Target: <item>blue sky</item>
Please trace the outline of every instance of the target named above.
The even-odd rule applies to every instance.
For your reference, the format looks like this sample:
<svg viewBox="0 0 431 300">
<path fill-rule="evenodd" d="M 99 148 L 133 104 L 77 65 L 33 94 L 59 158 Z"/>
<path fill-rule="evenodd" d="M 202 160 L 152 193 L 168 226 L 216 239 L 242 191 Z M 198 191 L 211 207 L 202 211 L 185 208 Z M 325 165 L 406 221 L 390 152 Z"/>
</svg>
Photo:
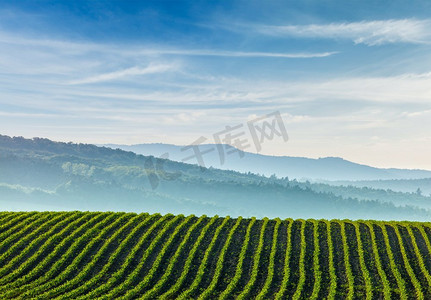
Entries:
<svg viewBox="0 0 431 300">
<path fill-rule="evenodd" d="M 426 1 L 111 1 L 0 1 L 0 134 L 30 137 L 38 136 L 64 141 L 129 144 L 155 142 L 189 144 L 201 136 L 209 137 L 230 125 L 244 124 L 247 120 L 276 111 L 281 111 L 290 138 L 287 143 L 276 139 L 266 142 L 261 152 L 267 154 L 314 157 L 339 156 L 353 161 L 382 167 L 431 168 L 431 50 L 431 2 Z"/>
</svg>

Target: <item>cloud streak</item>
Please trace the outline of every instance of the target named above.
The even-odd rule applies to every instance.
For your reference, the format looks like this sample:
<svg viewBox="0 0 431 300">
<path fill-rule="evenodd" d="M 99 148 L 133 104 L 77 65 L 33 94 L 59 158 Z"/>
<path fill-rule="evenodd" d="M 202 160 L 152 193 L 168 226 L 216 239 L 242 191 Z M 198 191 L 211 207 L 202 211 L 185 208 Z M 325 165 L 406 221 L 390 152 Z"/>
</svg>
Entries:
<svg viewBox="0 0 431 300">
<path fill-rule="evenodd" d="M 352 145 L 353 150 L 361 148 L 360 154 L 366 152 L 363 143 L 371 134 L 395 140 L 408 137 L 419 139 L 427 135 L 426 130 L 430 125 L 431 74 L 428 69 L 399 71 L 403 75 L 369 74 L 336 74 L 320 76 L 284 76 L 259 73 L 262 66 L 275 69 L 297 68 L 296 64 L 319 63 L 315 66 L 328 66 L 342 56 L 335 56 L 331 60 L 321 59 L 336 54 L 332 52 L 292 53 L 173 48 L 167 46 L 110 44 L 49 39 L 43 40 L 0 32 L 0 124 L 4 134 L 38 136 L 94 142 L 170 142 L 180 144 L 191 142 L 198 136 L 217 132 L 226 125 L 242 124 L 250 115 L 261 115 L 278 110 L 284 114 L 292 140 L 289 149 L 291 155 L 334 155 L 340 147 Z M 225 65 L 257 72 L 251 76 L 245 71 L 234 74 L 218 70 Z M 327 141 L 337 138 L 339 142 L 328 145 Z M 247 69 L 251 60 L 255 66 Z M 263 57 L 255 60 L 244 58 Z M 391 151 L 389 147 L 380 151 Z M 226 60 L 213 58 L 233 58 Z M 279 149 L 275 144 L 271 149 Z M 425 55 L 422 64 L 426 65 Z M 320 138 L 322 146 L 317 145 Z"/>
<path fill-rule="evenodd" d="M 235 51 L 213 50 L 195 50 L 191 49 L 189 50 L 185 50 L 177 49 L 179 50 L 160 49 L 143 50 L 139 52 L 147 55 L 153 55 L 157 54 L 164 55 L 173 55 L 196 56 L 237 57 L 245 57 L 278 58 L 321 58 L 331 56 L 339 52 L 308 52 L 286 53 L 262 52 L 253 52 Z"/>
<path fill-rule="evenodd" d="M 363 21 L 359 22 L 321 24 L 277 26 L 265 25 L 255 26 L 256 31 L 265 35 L 308 38 L 339 39 L 346 39 L 351 40 L 356 44 L 365 44 L 369 46 L 374 46 L 392 43 L 402 43 L 427 44 L 431 42 L 431 20 L 401 19 L 391 19 L 389 20 Z"/>
<path fill-rule="evenodd" d="M 98 52 L 108 54 L 114 54 L 126 57 L 147 56 L 160 56 L 164 55 L 173 56 L 202 56 L 225 57 L 241 57 L 281 58 L 299 59 L 303 58 L 322 58 L 334 55 L 339 53 L 335 51 L 317 52 L 267 52 L 245 51 L 234 51 L 219 49 L 198 49 L 176 48 L 157 46 L 147 46 L 143 45 L 129 46 L 126 49 L 117 45 L 90 43 L 85 43 L 46 39 L 41 40 L 25 37 L 19 37 L 0 31 L 0 44 L 11 46 L 24 47 L 37 47 L 36 49 L 60 51 L 62 53 L 69 55 L 75 55 L 93 52 Z"/>
<path fill-rule="evenodd" d="M 144 68 L 140 67 L 133 67 L 125 69 L 107 73 L 101 74 L 94 76 L 76 80 L 68 82 L 72 85 L 97 83 L 119 79 L 125 77 L 143 75 L 153 74 L 158 73 L 162 73 L 174 70 L 176 68 L 171 65 L 151 65 Z"/>
</svg>

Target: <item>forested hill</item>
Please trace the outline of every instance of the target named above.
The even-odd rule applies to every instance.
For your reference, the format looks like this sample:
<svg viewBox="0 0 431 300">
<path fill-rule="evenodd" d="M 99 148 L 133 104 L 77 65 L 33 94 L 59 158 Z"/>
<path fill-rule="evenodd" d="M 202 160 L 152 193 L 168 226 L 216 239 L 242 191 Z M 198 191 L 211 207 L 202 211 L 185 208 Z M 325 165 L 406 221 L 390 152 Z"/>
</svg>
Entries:
<svg viewBox="0 0 431 300">
<path fill-rule="evenodd" d="M 386 180 L 378 180 L 356 181 L 321 181 L 325 183 L 332 185 L 339 185 L 359 187 L 368 187 L 376 189 L 388 189 L 399 192 L 408 193 L 415 193 L 425 195 L 431 195 L 431 178 L 425 178 L 423 179 L 408 179 Z"/>
<path fill-rule="evenodd" d="M 355 163 L 338 157 L 326 157 L 315 159 L 302 157 L 282 156 L 275 156 L 265 155 L 241 151 L 241 156 L 233 150 L 232 154 L 225 155 L 224 159 L 220 161 L 220 156 L 217 150 L 221 147 L 225 149 L 234 148 L 227 145 L 203 144 L 198 147 L 204 154 L 203 159 L 204 163 L 207 167 L 211 166 L 216 168 L 246 172 L 250 171 L 268 176 L 274 174 L 280 177 L 287 177 L 299 180 L 307 179 L 312 180 L 327 180 L 332 181 L 339 180 L 346 181 L 367 180 L 416 179 L 431 178 L 431 171 L 388 168 L 378 168 L 362 164 Z M 108 147 L 115 149 L 117 148 L 145 155 L 152 155 L 158 157 L 168 152 L 170 160 L 183 161 L 188 155 L 184 150 L 184 146 L 180 146 L 168 144 L 149 144 L 123 145 L 107 144 Z"/>
<path fill-rule="evenodd" d="M 61 143 L 39 138 L 29 139 L 0 136 L 0 209 L 5 210 L 74 210 L 151 212 L 241 216 L 311 218 L 328 218 L 420 220 L 429 220 L 431 213 L 424 209 L 429 201 L 429 197 L 420 197 L 413 202 L 398 203 L 382 202 L 372 198 L 366 198 L 373 201 L 361 201 L 349 198 L 345 193 L 337 197 L 333 191 L 328 191 L 311 184 L 293 183 L 286 178 L 264 177 L 249 173 L 242 173 L 211 168 L 207 169 L 192 165 L 139 155 L 129 152 L 84 144 Z M 418 204 L 407 207 L 403 204 Z M 407 200 L 409 195 L 405 194 Z"/>
</svg>

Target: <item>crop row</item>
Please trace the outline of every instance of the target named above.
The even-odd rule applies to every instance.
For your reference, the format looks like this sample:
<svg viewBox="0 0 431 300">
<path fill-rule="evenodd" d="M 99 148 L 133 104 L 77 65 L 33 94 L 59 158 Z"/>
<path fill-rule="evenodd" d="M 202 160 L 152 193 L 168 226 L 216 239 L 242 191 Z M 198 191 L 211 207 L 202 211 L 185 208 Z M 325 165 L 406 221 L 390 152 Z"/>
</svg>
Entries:
<svg viewBox="0 0 431 300">
<path fill-rule="evenodd" d="M 219 217 L 121 213 L 75 212 L 12 213 L 0 212 L 0 299 L 215 299 L 325 299 L 431 299 L 431 224 L 414 222 L 355 221 L 347 220 L 280 220 Z"/>
</svg>

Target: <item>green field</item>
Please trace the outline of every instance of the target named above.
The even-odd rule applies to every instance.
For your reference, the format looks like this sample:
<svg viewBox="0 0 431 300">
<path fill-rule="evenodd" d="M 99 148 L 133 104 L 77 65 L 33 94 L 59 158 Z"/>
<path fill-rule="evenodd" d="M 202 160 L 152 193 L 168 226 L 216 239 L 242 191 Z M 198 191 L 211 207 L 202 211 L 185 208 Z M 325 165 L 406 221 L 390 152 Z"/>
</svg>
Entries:
<svg viewBox="0 0 431 300">
<path fill-rule="evenodd" d="M 152 214 L 68 212 L 19 213 L 1 212 L 0 217 L 0 299 L 112 299 L 116 298 L 127 299 L 197 299 L 274 299 L 431 299 L 431 223 L 363 221 L 283 220 L 183 216 Z"/>
</svg>

